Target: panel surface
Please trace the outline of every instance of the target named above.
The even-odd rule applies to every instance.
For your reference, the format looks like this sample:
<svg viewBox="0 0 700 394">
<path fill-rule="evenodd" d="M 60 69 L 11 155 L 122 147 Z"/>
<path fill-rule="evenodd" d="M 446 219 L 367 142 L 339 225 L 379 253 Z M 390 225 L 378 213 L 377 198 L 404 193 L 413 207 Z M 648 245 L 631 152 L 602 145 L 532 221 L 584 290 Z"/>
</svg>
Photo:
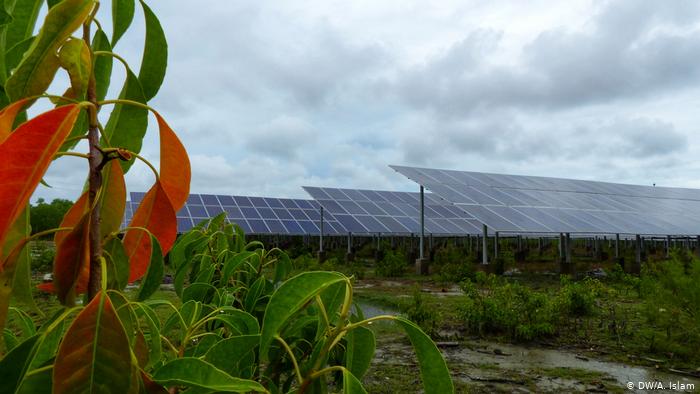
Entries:
<svg viewBox="0 0 700 394">
<path fill-rule="evenodd" d="M 567 232 L 577 234 L 622 234 L 695 236 L 700 233 L 700 189 L 660 187 L 557 178 L 497 174 L 400 166 L 389 166 L 395 170 L 431 191 L 433 195 L 438 196 L 469 213 L 494 231 L 541 234 Z"/>
<path fill-rule="evenodd" d="M 270 198 L 200 194 L 191 194 L 186 203 L 177 213 L 178 232 L 182 233 L 188 231 L 198 223 L 224 212 L 228 222 L 237 224 L 248 234 L 312 235 L 319 235 L 320 205 L 312 200 Z M 331 235 L 345 234 L 347 231 L 330 212 L 324 212 L 324 234 Z M 130 192 L 131 201 L 127 203 L 123 226 L 127 225 L 145 194 L 140 192 Z"/>
<path fill-rule="evenodd" d="M 420 234 L 420 193 L 312 187 L 302 187 L 324 208 L 324 212 L 330 212 L 348 232 L 359 234 Z M 434 194 L 425 193 L 425 233 L 439 236 L 477 234 L 481 234 L 481 224 L 474 216 Z"/>
</svg>

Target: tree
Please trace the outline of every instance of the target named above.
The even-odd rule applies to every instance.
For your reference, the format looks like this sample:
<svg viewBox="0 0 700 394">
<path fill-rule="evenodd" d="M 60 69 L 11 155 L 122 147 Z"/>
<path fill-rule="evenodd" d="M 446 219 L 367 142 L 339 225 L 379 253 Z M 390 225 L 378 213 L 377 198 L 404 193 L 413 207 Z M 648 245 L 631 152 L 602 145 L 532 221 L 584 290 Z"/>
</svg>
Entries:
<svg viewBox="0 0 700 394">
<path fill-rule="evenodd" d="M 59 227 L 62 219 L 72 206 L 74 202 L 64 199 L 54 199 L 50 204 L 45 202 L 44 198 L 39 198 L 36 204 L 30 206 L 30 222 L 32 234 L 45 231 Z"/>
</svg>

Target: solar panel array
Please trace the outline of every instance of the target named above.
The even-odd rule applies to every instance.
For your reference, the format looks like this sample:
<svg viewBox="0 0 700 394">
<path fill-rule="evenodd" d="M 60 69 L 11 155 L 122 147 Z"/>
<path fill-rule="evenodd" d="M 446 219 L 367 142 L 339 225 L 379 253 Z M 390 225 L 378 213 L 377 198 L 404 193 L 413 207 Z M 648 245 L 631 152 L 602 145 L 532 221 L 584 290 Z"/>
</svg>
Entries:
<svg viewBox="0 0 700 394">
<path fill-rule="evenodd" d="M 220 195 L 204 194 L 190 194 L 186 204 L 177 212 L 178 232 L 186 232 L 199 222 L 226 212 L 227 221 L 238 224 L 248 234 L 313 235 L 319 235 L 320 206 L 317 202 L 312 200 Z M 324 213 L 324 234 L 333 235 L 344 234 L 347 232 L 331 214 Z M 128 223 L 145 194 L 140 192 L 130 192 L 131 201 L 127 206 L 124 223 Z"/>
<path fill-rule="evenodd" d="M 303 187 L 327 212 L 333 215 L 346 231 L 359 234 L 366 233 L 401 234 L 420 233 L 420 206 L 419 193 L 364 190 L 311 187 Z M 425 234 L 445 235 L 470 234 L 481 234 L 481 225 L 474 217 L 448 202 L 430 193 L 425 193 Z"/>
<path fill-rule="evenodd" d="M 544 177 L 508 175 L 399 166 L 389 166 L 398 172 L 428 189 L 434 194 L 454 204 L 495 231 L 518 233 L 556 233 L 560 232 L 598 234 L 686 235 L 700 234 L 700 190 L 692 189 L 657 187 Z"/>
</svg>

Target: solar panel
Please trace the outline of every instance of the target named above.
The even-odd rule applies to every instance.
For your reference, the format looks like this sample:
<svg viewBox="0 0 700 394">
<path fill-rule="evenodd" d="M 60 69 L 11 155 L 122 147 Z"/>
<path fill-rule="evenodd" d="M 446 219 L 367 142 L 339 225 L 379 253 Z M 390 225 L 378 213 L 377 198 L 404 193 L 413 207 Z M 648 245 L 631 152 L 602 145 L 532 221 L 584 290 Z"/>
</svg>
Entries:
<svg viewBox="0 0 700 394">
<path fill-rule="evenodd" d="M 324 212 L 332 214 L 344 228 L 348 232 L 359 234 L 415 234 L 420 233 L 420 214 L 419 193 L 311 187 L 304 186 L 304 189 L 324 208 Z M 481 224 L 470 214 L 455 207 L 450 203 L 436 196 L 426 193 L 425 198 L 425 233 L 436 235 L 456 235 L 481 234 Z"/>
<path fill-rule="evenodd" d="M 659 187 L 557 178 L 497 174 L 400 166 L 389 166 L 396 171 L 428 189 L 434 194 L 452 203 L 495 231 L 518 233 L 556 233 L 563 232 L 588 234 L 692 235 L 700 234 L 700 189 Z"/>
<path fill-rule="evenodd" d="M 311 235 L 319 235 L 320 206 L 312 200 L 271 198 L 201 194 L 191 194 L 186 203 L 177 213 L 178 232 L 182 233 L 188 231 L 198 223 L 222 213 L 226 214 L 227 221 L 238 224 L 247 234 Z M 331 213 L 324 212 L 324 234 L 331 235 L 345 234 L 348 232 Z M 130 192 L 131 201 L 127 203 L 123 226 L 128 225 L 145 193 L 137 192 Z"/>
</svg>

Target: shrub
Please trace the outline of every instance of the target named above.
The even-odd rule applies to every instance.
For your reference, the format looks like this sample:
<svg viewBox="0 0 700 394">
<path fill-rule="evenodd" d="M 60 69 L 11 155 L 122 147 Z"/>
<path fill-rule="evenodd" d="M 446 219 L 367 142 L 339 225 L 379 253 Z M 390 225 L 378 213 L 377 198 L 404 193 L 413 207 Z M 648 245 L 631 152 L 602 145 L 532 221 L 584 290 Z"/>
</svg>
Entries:
<svg viewBox="0 0 700 394">
<path fill-rule="evenodd" d="M 485 292 L 480 291 L 471 281 L 464 281 L 461 286 L 467 296 L 468 300 L 461 310 L 468 327 L 471 331 L 482 335 L 487 332 L 505 334 L 514 339 L 527 341 L 551 335 L 555 332 L 556 315 L 546 294 L 533 291 L 517 283 L 503 283 L 493 287 Z"/>
<path fill-rule="evenodd" d="M 596 279 L 587 277 L 581 281 L 577 282 L 573 282 L 568 275 L 562 275 L 560 283 L 561 285 L 557 295 L 554 299 L 556 306 L 562 311 L 566 313 L 570 316 L 587 316 L 592 315 L 596 307 L 596 299 L 603 290 L 602 284 Z"/>
<path fill-rule="evenodd" d="M 419 325 L 425 333 L 432 337 L 436 337 L 438 334 L 438 330 L 440 319 L 439 314 L 436 310 L 432 309 L 425 304 L 424 298 L 420 287 L 416 286 L 414 289 L 411 303 L 405 308 L 404 312 L 408 319 Z"/>
<path fill-rule="evenodd" d="M 375 270 L 377 276 L 388 277 L 400 277 L 404 275 L 406 270 L 406 256 L 400 251 L 387 250 L 383 259 L 377 262 Z"/>
</svg>

